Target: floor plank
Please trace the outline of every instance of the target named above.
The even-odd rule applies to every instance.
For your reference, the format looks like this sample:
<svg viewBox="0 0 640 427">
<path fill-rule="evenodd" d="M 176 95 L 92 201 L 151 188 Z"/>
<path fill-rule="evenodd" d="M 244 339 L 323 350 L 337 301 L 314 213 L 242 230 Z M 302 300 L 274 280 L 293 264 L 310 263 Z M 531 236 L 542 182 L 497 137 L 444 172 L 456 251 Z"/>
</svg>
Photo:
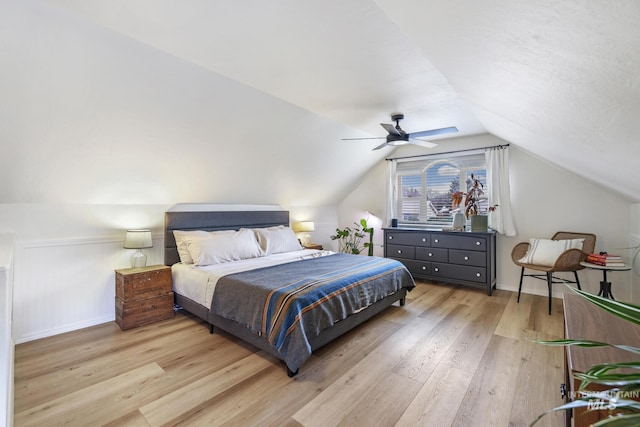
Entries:
<svg viewBox="0 0 640 427">
<path fill-rule="evenodd" d="M 220 330 L 211 336 L 205 322 L 179 311 L 174 318 L 122 332 L 113 322 L 15 346 L 15 425 L 125 425 L 146 427 L 162 425 L 205 426 L 360 426 L 470 425 L 513 426 L 525 425 L 539 414 L 559 404 L 558 386 L 563 380 L 563 349 L 539 345 L 532 340 L 563 337 L 562 301 L 554 300 L 552 315 L 547 314 L 547 298 L 523 294 L 519 305 L 513 292 L 495 291 L 491 297 L 478 288 L 419 282 L 403 307 L 394 306 L 314 353 L 294 379 L 288 378 L 283 363 Z M 562 425 L 562 414 L 543 418 L 540 426 Z"/>
</svg>

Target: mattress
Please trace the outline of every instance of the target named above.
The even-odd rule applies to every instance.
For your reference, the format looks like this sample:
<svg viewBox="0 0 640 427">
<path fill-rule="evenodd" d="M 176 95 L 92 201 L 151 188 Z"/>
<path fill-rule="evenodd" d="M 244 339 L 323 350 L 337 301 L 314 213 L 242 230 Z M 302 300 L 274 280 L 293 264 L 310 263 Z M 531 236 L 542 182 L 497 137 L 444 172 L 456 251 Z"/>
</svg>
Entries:
<svg viewBox="0 0 640 427">
<path fill-rule="evenodd" d="M 186 297 L 209 309 L 211 305 L 216 286 L 220 278 L 232 274 L 283 264 L 317 257 L 330 256 L 336 253 L 331 251 L 308 249 L 297 251 L 287 252 L 267 256 L 205 266 L 199 266 L 177 263 L 172 265 L 173 292 Z"/>
</svg>

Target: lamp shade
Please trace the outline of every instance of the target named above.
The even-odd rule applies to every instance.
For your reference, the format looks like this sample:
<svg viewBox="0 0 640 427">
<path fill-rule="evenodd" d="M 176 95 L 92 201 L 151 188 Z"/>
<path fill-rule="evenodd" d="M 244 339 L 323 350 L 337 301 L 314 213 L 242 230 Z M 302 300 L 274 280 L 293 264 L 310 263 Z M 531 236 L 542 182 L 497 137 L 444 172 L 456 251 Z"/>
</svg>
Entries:
<svg viewBox="0 0 640 427">
<path fill-rule="evenodd" d="M 149 248 L 153 247 L 152 238 L 150 230 L 127 230 L 127 231 L 123 247 L 127 249 L 136 249 Z"/>
<path fill-rule="evenodd" d="M 303 222 L 298 222 L 293 224 L 293 230 L 296 232 L 308 232 L 315 231 L 314 223 L 311 221 L 301 221 Z"/>
</svg>

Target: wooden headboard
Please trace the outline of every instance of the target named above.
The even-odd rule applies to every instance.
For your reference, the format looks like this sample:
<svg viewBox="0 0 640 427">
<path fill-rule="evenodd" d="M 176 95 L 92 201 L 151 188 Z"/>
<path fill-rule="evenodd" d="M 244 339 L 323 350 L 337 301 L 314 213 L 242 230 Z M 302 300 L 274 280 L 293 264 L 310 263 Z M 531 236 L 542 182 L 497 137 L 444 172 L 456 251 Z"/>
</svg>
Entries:
<svg viewBox="0 0 640 427">
<path fill-rule="evenodd" d="M 289 226 L 289 211 L 275 211 L 201 211 L 191 212 L 171 211 L 165 212 L 164 233 L 164 264 L 170 266 L 180 261 L 174 237 L 173 230 L 203 230 L 207 231 L 226 230 L 236 230 L 242 228 L 260 228 L 281 225 Z"/>
</svg>

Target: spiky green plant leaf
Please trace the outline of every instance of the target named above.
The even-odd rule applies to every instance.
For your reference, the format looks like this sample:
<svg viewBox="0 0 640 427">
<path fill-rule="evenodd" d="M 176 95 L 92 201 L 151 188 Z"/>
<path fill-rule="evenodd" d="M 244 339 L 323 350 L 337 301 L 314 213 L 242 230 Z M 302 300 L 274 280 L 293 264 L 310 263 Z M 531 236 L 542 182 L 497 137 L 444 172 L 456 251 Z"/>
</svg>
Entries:
<svg viewBox="0 0 640 427">
<path fill-rule="evenodd" d="M 640 373 L 628 373 L 628 370 L 640 370 L 640 361 L 632 362 L 608 363 L 594 365 L 583 373 L 574 373 L 574 377 L 581 380 L 581 391 L 590 383 L 595 383 L 615 387 L 624 393 L 618 395 L 611 390 L 600 393 L 591 392 L 583 398 L 575 400 L 546 412 L 540 415 L 531 425 L 532 426 L 546 414 L 581 407 L 593 407 L 593 399 L 600 399 L 608 402 L 613 408 L 633 413 L 610 417 L 598 422 L 593 426 L 623 427 L 640 425 L 640 402 L 631 400 L 618 399 L 619 395 L 625 396 L 624 392 L 633 392 L 634 395 L 640 391 Z M 569 288 L 587 300 L 606 311 L 629 322 L 640 325 L 640 306 L 599 297 L 577 289 Z M 589 348 L 608 346 L 618 348 L 636 354 L 640 354 L 640 349 L 635 347 L 622 344 L 613 344 L 587 340 L 570 340 L 535 341 L 542 344 L 556 346 L 575 346 Z M 626 373 L 614 372 L 619 369 L 627 369 Z"/>
</svg>

